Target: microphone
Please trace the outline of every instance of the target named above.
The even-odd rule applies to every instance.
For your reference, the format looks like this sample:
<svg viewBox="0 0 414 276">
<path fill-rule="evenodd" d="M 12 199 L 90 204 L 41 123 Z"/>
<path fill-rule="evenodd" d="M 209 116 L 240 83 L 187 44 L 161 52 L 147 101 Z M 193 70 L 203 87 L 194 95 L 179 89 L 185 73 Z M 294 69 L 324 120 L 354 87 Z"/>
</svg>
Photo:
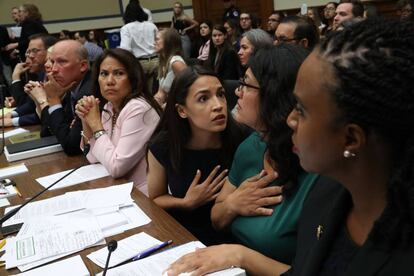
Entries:
<svg viewBox="0 0 414 276">
<path fill-rule="evenodd" d="M 56 181 L 31 198 L 25 202 L 25 203 L 18 207 L 10 211 L 6 214 L 0 219 L 0 225 L 1 225 L 6 221 L 13 216 L 25 206 L 29 203 L 51 188 L 65 178 L 80 168 L 82 165 L 73 169 Z"/>
<path fill-rule="evenodd" d="M 112 252 L 116 250 L 117 246 L 117 241 L 115 240 L 111 240 L 108 244 L 107 246 L 108 250 L 108 254 L 104 270 L 102 276 L 105 276 L 108 269 L 110 257 Z"/>
</svg>

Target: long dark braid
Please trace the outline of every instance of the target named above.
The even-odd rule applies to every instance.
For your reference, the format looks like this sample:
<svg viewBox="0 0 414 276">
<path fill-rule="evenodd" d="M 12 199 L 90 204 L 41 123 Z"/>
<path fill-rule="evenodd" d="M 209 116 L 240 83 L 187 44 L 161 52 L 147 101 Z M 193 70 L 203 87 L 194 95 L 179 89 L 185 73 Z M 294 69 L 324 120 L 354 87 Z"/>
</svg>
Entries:
<svg viewBox="0 0 414 276">
<path fill-rule="evenodd" d="M 383 138 L 390 147 L 393 153 L 393 168 L 388 182 L 387 205 L 381 217 L 377 220 L 371 233 L 371 237 L 375 242 L 383 240 L 389 249 L 406 244 L 413 238 L 414 224 L 414 136 L 411 132 L 414 125 L 414 24 L 410 22 L 387 21 L 372 19 L 354 25 L 330 37 L 320 45 L 319 52 L 320 56 L 334 65 L 337 82 L 332 91 L 339 107 L 343 112 L 343 120 L 360 125 L 368 133 L 374 133 Z"/>
</svg>

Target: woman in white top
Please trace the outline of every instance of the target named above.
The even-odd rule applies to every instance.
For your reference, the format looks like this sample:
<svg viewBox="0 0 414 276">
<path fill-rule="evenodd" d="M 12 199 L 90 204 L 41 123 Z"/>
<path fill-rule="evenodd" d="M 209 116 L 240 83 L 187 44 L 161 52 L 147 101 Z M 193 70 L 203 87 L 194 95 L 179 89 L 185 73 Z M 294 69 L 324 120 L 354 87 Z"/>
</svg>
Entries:
<svg viewBox="0 0 414 276">
<path fill-rule="evenodd" d="M 165 103 L 173 81 L 176 75 L 187 67 L 185 62 L 181 55 L 182 55 L 181 39 L 180 36 L 176 30 L 171 28 L 167 28 L 162 30 L 157 33 L 156 38 L 155 49 L 159 56 L 160 61 L 159 62 L 158 76 L 159 80 L 159 89 L 154 97 L 161 105 Z"/>
<path fill-rule="evenodd" d="M 120 47 L 133 53 L 134 55 L 139 61 L 144 71 L 147 81 L 147 89 L 149 93 L 153 94 L 153 84 L 156 79 L 159 61 L 158 56 L 155 51 L 155 37 L 158 30 L 156 26 L 151 22 L 147 21 L 148 16 L 139 4 L 139 1 L 130 1 L 126 8 L 123 18 L 125 25 L 120 29 L 121 40 Z"/>
</svg>

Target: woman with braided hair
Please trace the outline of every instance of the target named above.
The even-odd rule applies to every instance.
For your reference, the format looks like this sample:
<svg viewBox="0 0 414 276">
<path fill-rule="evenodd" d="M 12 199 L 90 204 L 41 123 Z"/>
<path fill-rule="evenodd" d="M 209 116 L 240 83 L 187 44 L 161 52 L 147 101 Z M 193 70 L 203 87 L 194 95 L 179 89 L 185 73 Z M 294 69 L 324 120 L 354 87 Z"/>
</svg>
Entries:
<svg viewBox="0 0 414 276">
<path fill-rule="evenodd" d="M 299 72 L 294 93 L 298 103 L 286 121 L 293 130 L 293 151 L 298 154 L 302 167 L 306 170 L 327 176 L 314 185 L 306 200 L 299 224 L 296 257 L 291 267 L 266 257 L 239 245 L 222 245 L 198 250 L 191 255 L 184 256 L 171 267 L 168 276 L 183 271 L 196 271 L 191 275 L 198 275 L 235 265 L 245 268 L 250 275 L 362 275 L 366 276 L 405 275 L 414 275 L 414 136 L 411 130 L 414 123 L 414 87 L 411 82 L 414 77 L 414 24 L 410 22 L 385 21 L 368 19 L 332 35 L 311 53 L 302 65 Z M 329 179 L 339 181 L 340 185 Z"/>
</svg>

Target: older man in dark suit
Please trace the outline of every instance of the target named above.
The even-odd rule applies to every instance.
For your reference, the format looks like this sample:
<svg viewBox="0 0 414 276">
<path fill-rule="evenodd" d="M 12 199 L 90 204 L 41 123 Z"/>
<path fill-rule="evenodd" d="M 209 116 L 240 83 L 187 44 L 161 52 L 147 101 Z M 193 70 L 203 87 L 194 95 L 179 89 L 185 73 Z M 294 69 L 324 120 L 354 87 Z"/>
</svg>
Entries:
<svg viewBox="0 0 414 276">
<path fill-rule="evenodd" d="M 28 84 L 26 89 L 31 96 L 35 101 L 41 115 L 42 129 L 41 136 L 47 136 L 51 134 L 55 135 L 62 146 L 66 154 L 73 155 L 81 153 L 80 147 L 81 129 L 81 125 L 80 120 L 77 120 L 74 111 L 74 106 L 79 99 L 86 95 L 90 95 L 92 87 L 91 76 L 88 66 L 88 55 L 87 51 L 79 42 L 71 40 L 64 40 L 55 44 L 51 50 L 48 62 L 45 66 L 50 66 L 50 73 L 48 73 L 48 81 L 44 84 L 33 82 Z"/>
</svg>

